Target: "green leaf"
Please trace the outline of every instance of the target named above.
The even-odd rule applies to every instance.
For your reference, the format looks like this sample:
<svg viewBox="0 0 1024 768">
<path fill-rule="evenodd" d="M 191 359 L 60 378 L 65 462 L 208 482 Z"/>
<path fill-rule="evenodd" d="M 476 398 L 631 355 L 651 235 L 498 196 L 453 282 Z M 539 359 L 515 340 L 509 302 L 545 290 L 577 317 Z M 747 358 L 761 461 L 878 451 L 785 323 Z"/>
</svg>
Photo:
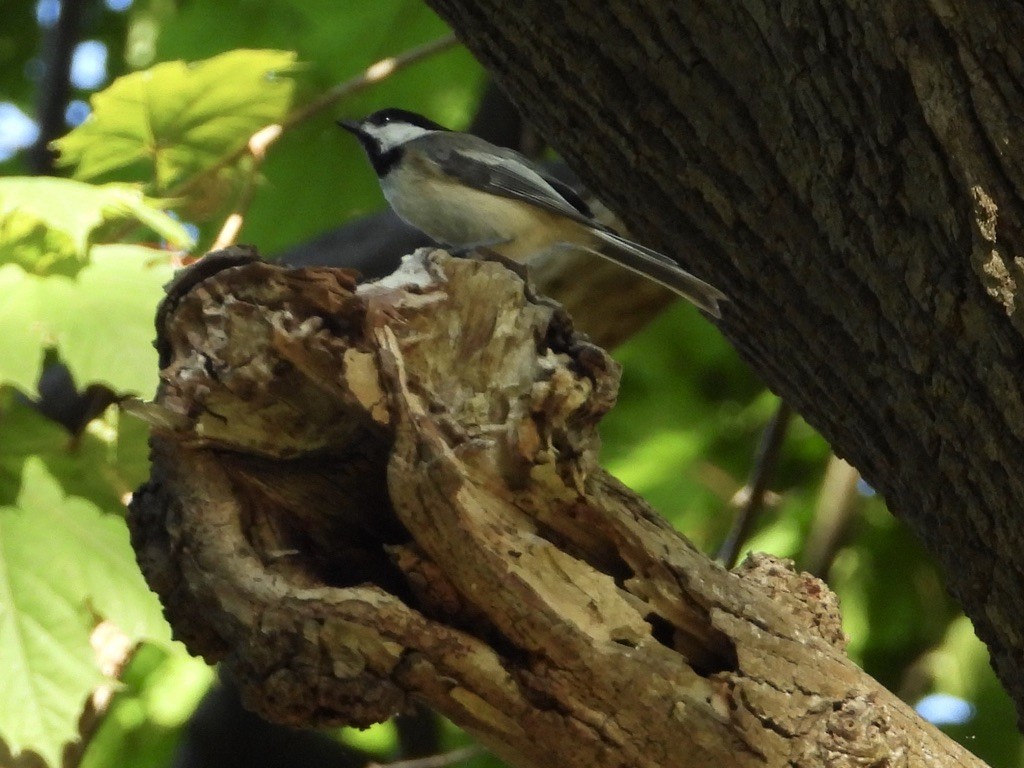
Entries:
<svg viewBox="0 0 1024 768">
<path fill-rule="evenodd" d="M 18 501 L 13 507 L 0 507 L 0 666 L 4 671 L 4 695 L 0 697 L 0 735 L 14 754 L 28 748 L 40 754 L 50 765 L 59 765 L 61 746 L 74 738 L 84 700 L 103 678 L 96 666 L 89 634 L 98 617 L 111 621 L 133 640 L 152 639 L 169 643 L 170 635 L 155 596 L 149 591 L 135 563 L 123 518 L 103 514 L 95 505 L 79 497 L 67 497 L 38 457 L 25 461 Z"/>
<path fill-rule="evenodd" d="M 149 448 L 150 427 L 147 423 L 136 417 L 115 409 L 110 409 L 105 418 L 116 423 L 116 441 L 110 461 L 115 465 L 117 474 L 123 484 L 123 488 L 137 488 L 149 478 L 150 471 Z"/>
<path fill-rule="evenodd" d="M 76 724 L 86 697 L 102 679 L 89 644 L 89 618 L 83 602 L 74 594 L 76 587 L 67 568 L 78 553 L 62 551 L 60 531 L 47 524 L 36 504 L 52 496 L 57 486 L 34 461 L 17 507 L 0 508 L 0 668 L 4 668 L 5 694 L 0 699 L 0 734 L 14 755 L 28 748 L 36 752 L 51 765 L 60 765 L 61 746 L 76 737 Z"/>
<path fill-rule="evenodd" d="M 95 246 L 90 264 L 72 280 L 55 277 L 49 278 L 46 293 L 50 306 L 46 315 L 52 327 L 58 353 L 79 386 L 91 383 L 104 383 L 116 392 L 154 393 L 158 378 L 158 360 L 152 342 L 155 335 L 154 320 L 157 305 L 163 296 L 163 287 L 173 275 L 173 269 L 164 252 L 133 245 Z"/>
<path fill-rule="evenodd" d="M 135 187 L 114 184 L 97 186 L 73 180 L 48 177 L 0 177 L 0 264 L 15 263 L 30 271 L 42 274 L 55 270 L 56 266 L 67 261 L 85 262 L 91 243 L 103 241 L 104 230 L 126 224 L 140 224 L 178 247 L 191 247 L 191 239 L 181 224 L 157 209 Z"/>
<path fill-rule="evenodd" d="M 44 273 L 57 269 L 62 265 L 69 265 L 72 271 L 85 256 L 68 233 L 54 228 L 33 213 L 23 210 L 9 210 L 0 214 L 0 265 L 7 263 L 17 264 L 27 271 Z"/>
<path fill-rule="evenodd" d="M 81 497 L 64 495 L 63 491 L 40 460 L 33 458 L 26 461 L 18 507 L 33 516 L 33 525 L 51 544 L 55 551 L 51 558 L 62 557 L 61 569 L 65 571 L 70 582 L 66 587 L 68 594 L 90 609 L 92 613 L 111 622 L 132 639 L 170 642 L 170 631 L 157 598 L 148 588 L 136 562 L 124 519 L 117 515 L 103 513 L 96 505 Z"/>
<path fill-rule="evenodd" d="M 12 264 L 0 266 L 0 338 L 4 338 L 4 354 L 0 356 L 0 384 L 9 383 L 28 393 L 34 392 L 45 348 L 55 348 L 79 386 L 102 382 L 118 392 L 152 393 L 157 382 L 157 358 L 151 342 L 154 335 L 153 318 L 165 284 L 173 273 L 167 253 L 135 245 L 94 246 L 91 260 L 73 276 L 31 274 Z"/>
<path fill-rule="evenodd" d="M 3 353 L 0 357 L 0 384 L 8 383 L 27 393 L 34 392 L 44 357 L 45 346 L 43 329 L 33 322 L 39 311 L 38 284 L 23 269 L 13 264 L 0 265 L 0 336 L 3 340 Z"/>
<path fill-rule="evenodd" d="M 257 129 L 282 120 L 291 104 L 294 87 L 292 79 L 274 76 L 294 71 L 296 54 L 287 51 L 267 50 L 234 50 L 194 64 L 177 61 L 158 64 L 144 71 L 123 76 L 91 98 L 92 115 L 81 125 L 54 143 L 60 152 L 59 165 L 73 166 L 76 179 L 95 180 L 131 168 L 158 193 L 166 193 L 194 176 L 210 169 L 232 152 L 238 150 Z"/>
<path fill-rule="evenodd" d="M 26 462 L 33 459 L 41 460 L 49 473 L 59 479 L 66 494 L 84 498 L 105 512 L 120 515 L 124 513 L 124 497 L 148 477 L 148 468 L 142 465 L 148 452 L 147 435 L 137 428 L 138 419 L 109 410 L 101 420 L 95 420 L 84 433 L 73 439 L 64 428 L 41 414 L 21 398 L 15 398 L 11 389 L 0 389 L 0 506 L 14 505 L 19 497 Z"/>
</svg>

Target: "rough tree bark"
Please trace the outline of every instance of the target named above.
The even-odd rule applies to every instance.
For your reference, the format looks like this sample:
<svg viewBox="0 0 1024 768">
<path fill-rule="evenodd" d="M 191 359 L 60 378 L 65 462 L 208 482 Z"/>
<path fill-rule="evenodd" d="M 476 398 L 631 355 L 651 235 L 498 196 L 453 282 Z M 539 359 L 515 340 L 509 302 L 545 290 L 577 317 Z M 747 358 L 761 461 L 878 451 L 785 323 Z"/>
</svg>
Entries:
<svg viewBox="0 0 1024 768">
<path fill-rule="evenodd" d="M 664 0 L 520 0 L 429 0 L 595 193 L 616 210 L 642 239 L 679 258 L 733 297 L 719 327 L 770 386 L 808 420 L 884 495 L 891 509 L 911 526 L 944 568 L 948 584 L 989 646 L 997 673 L 1024 713 L 1024 560 L 1024 478 L 1016 468 L 1024 451 L 1024 322 L 1018 285 L 1022 278 L 1024 150 L 1019 134 L 1024 107 L 1024 5 L 986 0 L 950 4 L 936 0 L 852 0 L 846 3 Z"/>
<path fill-rule="evenodd" d="M 563 310 L 525 294 L 521 280 L 501 266 L 420 251 L 386 282 L 359 287 L 342 269 L 284 270 L 235 250 L 201 262 L 173 285 L 157 319 L 163 383 L 156 402 L 142 409 L 154 426 L 152 478 L 133 498 L 128 521 L 143 570 L 161 596 L 176 633 L 193 651 L 230 666 L 248 704 L 272 719 L 296 724 L 376 722 L 415 700 L 426 702 L 464 727 L 515 766 L 740 766 L 981 765 L 848 661 L 834 597 L 819 581 L 765 556 L 729 573 L 692 547 L 635 495 L 599 468 L 597 423 L 616 398 L 619 368 L 604 352 L 577 335 Z"/>
</svg>

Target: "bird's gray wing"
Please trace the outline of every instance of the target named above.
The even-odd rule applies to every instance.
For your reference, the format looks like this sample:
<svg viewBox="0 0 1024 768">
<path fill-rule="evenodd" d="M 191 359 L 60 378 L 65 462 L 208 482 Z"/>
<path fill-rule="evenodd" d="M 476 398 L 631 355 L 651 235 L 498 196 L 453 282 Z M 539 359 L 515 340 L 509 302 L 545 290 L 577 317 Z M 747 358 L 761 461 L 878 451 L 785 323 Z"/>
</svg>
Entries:
<svg viewBox="0 0 1024 768">
<path fill-rule="evenodd" d="M 549 177 L 527 159 L 514 151 L 497 147 L 471 136 L 460 136 L 459 146 L 439 142 L 430 148 L 428 155 L 440 168 L 442 172 L 473 188 L 526 203 L 577 222 L 589 228 L 601 230 L 607 229 L 591 217 L 589 209 L 579 196 L 565 184 Z M 416 141 L 425 143 L 435 137 L 427 135 Z"/>
<path fill-rule="evenodd" d="M 574 191 L 563 183 L 551 178 L 521 154 L 508 149 L 498 147 L 471 135 L 460 135 L 458 144 L 453 144 L 450 133 L 428 134 L 409 143 L 429 144 L 424 154 L 437 164 L 442 172 L 473 188 L 504 197 L 521 201 L 574 221 L 594 231 L 603 241 L 620 249 L 624 248 L 636 259 L 656 262 L 679 270 L 678 264 L 667 256 L 628 240 L 593 219 L 590 210 Z"/>
</svg>

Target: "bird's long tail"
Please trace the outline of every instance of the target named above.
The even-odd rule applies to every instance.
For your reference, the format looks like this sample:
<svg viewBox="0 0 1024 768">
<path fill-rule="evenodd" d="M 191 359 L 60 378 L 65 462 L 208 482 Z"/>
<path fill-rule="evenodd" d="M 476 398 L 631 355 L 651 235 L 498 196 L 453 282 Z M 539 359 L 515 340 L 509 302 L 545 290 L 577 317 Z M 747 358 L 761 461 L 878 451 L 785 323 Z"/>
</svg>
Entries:
<svg viewBox="0 0 1024 768">
<path fill-rule="evenodd" d="M 721 317 L 719 303 L 729 300 L 720 290 L 693 275 L 662 254 L 631 241 L 614 233 L 602 230 L 592 230 L 593 234 L 602 242 L 601 249 L 591 249 L 597 254 L 623 267 L 661 284 L 715 317 Z"/>
</svg>

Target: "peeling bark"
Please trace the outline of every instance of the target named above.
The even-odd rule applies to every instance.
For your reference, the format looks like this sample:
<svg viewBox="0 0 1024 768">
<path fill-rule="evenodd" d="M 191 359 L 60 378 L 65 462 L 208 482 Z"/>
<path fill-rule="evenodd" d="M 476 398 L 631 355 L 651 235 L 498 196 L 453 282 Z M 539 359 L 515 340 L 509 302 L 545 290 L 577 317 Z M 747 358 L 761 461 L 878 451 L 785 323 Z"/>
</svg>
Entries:
<svg viewBox="0 0 1024 768">
<path fill-rule="evenodd" d="M 981 765 L 847 660 L 835 599 L 821 582 L 765 555 L 753 558 L 731 573 L 709 560 L 597 464 L 599 420 L 615 403 L 619 370 L 607 355 L 574 332 L 569 317 L 554 304 L 528 297 L 520 280 L 498 264 L 452 259 L 442 252 L 419 251 L 386 281 L 358 287 L 342 269 L 278 269 L 236 248 L 178 279 L 161 310 L 158 330 L 163 382 L 156 402 L 141 409 L 154 426 L 152 479 L 132 498 L 129 521 L 142 569 L 162 600 L 175 631 L 192 651 L 229 665 L 248 705 L 271 719 L 297 725 L 374 723 L 420 700 L 455 721 L 514 766 Z"/>
</svg>

